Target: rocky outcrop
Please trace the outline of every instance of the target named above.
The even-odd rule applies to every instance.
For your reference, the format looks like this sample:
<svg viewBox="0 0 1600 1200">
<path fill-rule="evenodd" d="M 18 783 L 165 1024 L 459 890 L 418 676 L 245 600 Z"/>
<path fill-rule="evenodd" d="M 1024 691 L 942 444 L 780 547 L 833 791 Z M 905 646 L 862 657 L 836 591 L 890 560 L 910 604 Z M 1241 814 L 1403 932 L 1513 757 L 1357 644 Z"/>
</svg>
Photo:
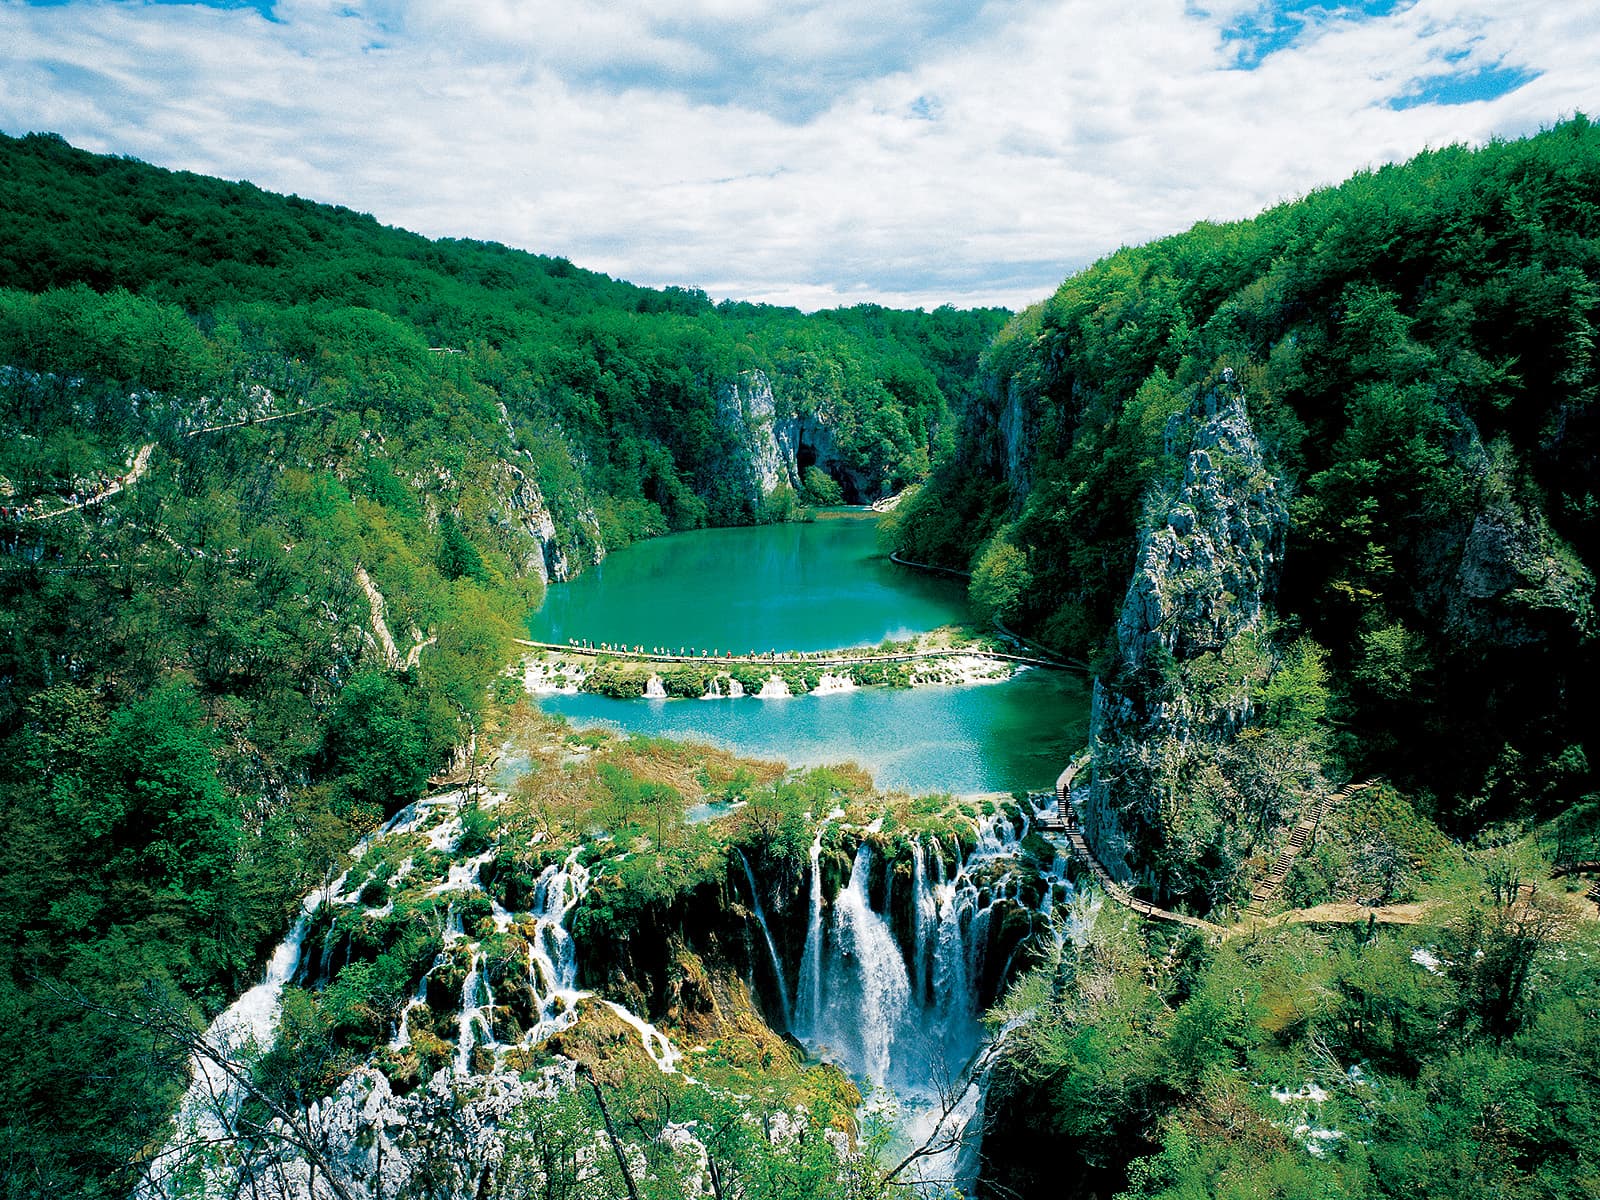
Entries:
<svg viewBox="0 0 1600 1200">
<path fill-rule="evenodd" d="M 882 495 L 886 486 L 880 474 L 851 460 L 839 443 L 836 415 L 825 409 L 800 413 L 777 396 L 767 375 L 758 369 L 741 373 L 718 392 L 718 420 L 733 446 L 733 458 L 728 470 L 740 481 L 742 491 L 753 512 L 761 512 L 762 504 L 781 488 L 800 489 L 808 469 L 815 466 L 839 484 L 848 503 L 869 503 Z"/>
<path fill-rule="evenodd" d="M 606 553 L 595 512 L 583 497 L 575 498 L 570 519 L 559 524 L 536 481 L 516 463 L 507 461 L 500 464 L 504 502 L 490 514 L 494 524 L 521 544 L 520 562 L 523 574 L 538 576 L 542 582 L 565 582 L 587 566 L 598 564 Z"/>
<path fill-rule="evenodd" d="M 1521 495 L 1513 464 L 1484 445 L 1476 425 L 1464 411 L 1450 411 L 1457 431 L 1448 448 L 1454 466 L 1474 493 L 1473 502 L 1450 519 L 1433 522 L 1407 547 L 1409 598 L 1420 620 L 1446 637 L 1452 647 L 1473 652 L 1548 648 L 1557 653 L 1590 635 L 1594 621 L 1595 578 L 1575 551 L 1552 529 L 1545 512 Z"/>
<path fill-rule="evenodd" d="M 251 1176 L 241 1178 L 240 1194 L 267 1194 L 284 1200 L 320 1200 L 344 1194 L 354 1200 L 389 1200 L 396 1197 L 447 1196 L 469 1197 L 490 1194 L 506 1149 L 507 1120 L 525 1105 L 550 1102 L 575 1085 L 575 1062 L 561 1060 L 527 1080 L 509 1072 L 455 1079 L 446 1070 L 435 1073 L 428 1085 L 405 1095 L 395 1095 L 382 1071 L 359 1068 L 330 1096 L 311 1105 L 304 1125 L 311 1135 L 309 1151 L 286 1129 L 275 1152 L 257 1161 Z M 329 1174 L 337 1181 L 337 1189 L 330 1187 Z"/>
<path fill-rule="evenodd" d="M 718 420 L 736 447 L 734 469 L 742 478 L 745 492 L 754 509 L 781 487 L 799 488 L 800 483 L 798 460 L 801 421 L 791 413 L 780 419 L 771 382 L 763 371 L 745 371 L 721 388 L 717 396 Z"/>
<path fill-rule="evenodd" d="M 508 457 L 498 464 L 496 495 L 504 498 L 490 513 L 490 521 L 508 543 L 507 548 L 523 575 L 537 575 L 543 583 L 567 581 L 587 566 L 600 563 L 607 553 L 593 506 L 582 492 L 561 497 L 559 521 L 533 473 Z M 518 436 L 504 403 L 498 405 L 502 424 L 516 457 L 531 464 L 531 457 L 518 444 Z"/>
<path fill-rule="evenodd" d="M 1250 425 L 1243 396 L 1231 380 L 1206 393 L 1188 418 L 1174 418 L 1167 431 L 1167 452 L 1186 455 L 1182 483 L 1147 498 L 1148 518 L 1116 631 L 1117 660 L 1113 672 L 1095 683 L 1091 723 L 1094 773 L 1082 814 L 1087 837 L 1110 872 L 1125 882 L 1144 872 L 1171 838 L 1185 797 L 1175 794 L 1190 764 L 1232 738 L 1249 718 L 1251 709 L 1249 669 L 1224 653 L 1241 634 L 1259 625 L 1283 556 L 1288 512 Z M 1218 660 L 1210 685 L 1202 692 L 1181 684 L 1184 667 L 1207 654 Z M 1160 880 L 1145 879 L 1158 894 L 1166 890 Z"/>
</svg>

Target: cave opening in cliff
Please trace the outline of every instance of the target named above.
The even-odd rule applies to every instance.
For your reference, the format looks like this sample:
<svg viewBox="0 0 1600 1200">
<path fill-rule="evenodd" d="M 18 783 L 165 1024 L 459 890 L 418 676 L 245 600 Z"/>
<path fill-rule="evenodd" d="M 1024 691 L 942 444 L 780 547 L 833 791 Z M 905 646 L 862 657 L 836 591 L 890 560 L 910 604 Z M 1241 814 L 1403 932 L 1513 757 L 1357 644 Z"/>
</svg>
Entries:
<svg viewBox="0 0 1600 1200">
<path fill-rule="evenodd" d="M 797 473 L 803 481 L 809 470 L 815 466 L 839 486 L 843 502 L 850 505 L 860 505 L 870 503 L 848 471 L 844 470 L 833 460 L 823 461 L 814 445 L 802 439 L 796 447 L 795 453 Z"/>
</svg>

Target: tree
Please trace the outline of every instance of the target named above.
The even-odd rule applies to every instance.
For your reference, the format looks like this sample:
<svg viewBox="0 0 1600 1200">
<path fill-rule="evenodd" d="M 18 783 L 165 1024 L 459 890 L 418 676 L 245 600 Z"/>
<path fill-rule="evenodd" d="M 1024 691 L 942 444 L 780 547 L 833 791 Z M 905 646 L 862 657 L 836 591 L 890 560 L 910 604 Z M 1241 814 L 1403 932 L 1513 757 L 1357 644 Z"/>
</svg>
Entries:
<svg viewBox="0 0 1600 1200">
<path fill-rule="evenodd" d="M 969 588 L 969 601 L 979 623 L 1004 622 L 1015 618 L 1032 584 L 1032 578 L 1026 554 L 1001 535 L 988 542 L 975 564 Z"/>
<path fill-rule="evenodd" d="M 400 808 L 420 794 L 429 772 L 428 741 L 416 718 L 416 703 L 401 683 L 383 673 L 371 671 L 356 676 L 344 689 L 324 731 L 320 757 L 347 805 L 370 808 L 374 825 L 380 814 Z"/>
</svg>

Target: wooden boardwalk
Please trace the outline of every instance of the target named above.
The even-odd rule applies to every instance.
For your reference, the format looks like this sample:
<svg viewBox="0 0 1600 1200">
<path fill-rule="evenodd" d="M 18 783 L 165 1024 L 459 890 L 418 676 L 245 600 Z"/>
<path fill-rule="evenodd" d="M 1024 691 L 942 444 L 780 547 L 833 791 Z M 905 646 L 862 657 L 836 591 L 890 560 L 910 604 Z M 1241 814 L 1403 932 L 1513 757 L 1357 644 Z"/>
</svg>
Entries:
<svg viewBox="0 0 1600 1200">
<path fill-rule="evenodd" d="M 889 555 L 890 560 L 898 565 L 944 574 L 963 579 L 971 579 L 971 572 L 902 558 L 897 550 Z"/>
<path fill-rule="evenodd" d="M 1329 905 L 1286 913 L 1265 920 L 1260 906 L 1276 894 L 1301 847 L 1305 845 L 1329 803 L 1342 800 L 1377 783 L 1376 779 L 1348 785 L 1303 813 L 1291 835 L 1289 845 L 1275 863 L 1272 875 L 1255 890 L 1250 906 L 1241 914 L 1242 920 L 1227 926 L 1162 908 L 1135 896 L 1112 876 L 1095 855 L 1082 830 L 1077 825 L 1070 806 L 1071 789 L 1077 774 L 1089 763 L 1087 751 L 1071 762 L 1057 779 L 1056 791 L 1061 817 L 1036 823 L 1036 830 L 1052 841 L 1061 840 L 1070 855 L 1086 866 L 1102 891 L 1115 902 L 1146 919 L 1187 926 L 1224 939 L 1286 924 L 1303 923 L 1345 924 L 1375 920 L 1380 923 L 1412 923 L 1425 917 L 1428 904 L 1397 905 L 1378 908 L 1350 905 Z M 1600 864 L 1575 864 L 1579 869 Z"/>
<path fill-rule="evenodd" d="M 593 658 L 612 657 L 652 663 L 710 665 L 814 666 L 819 667 L 862 665 L 877 663 L 906 662 L 959 657 L 974 657 L 1050 669 L 1070 669 L 1053 660 L 975 647 L 952 647 L 892 653 L 830 651 L 811 654 L 793 652 L 741 655 L 724 655 L 678 654 L 553 643 L 524 639 L 514 639 L 516 644 L 546 651 Z"/>
<path fill-rule="evenodd" d="M 1147 919 L 1178 924 L 1201 930 L 1218 937 L 1225 936 L 1227 931 L 1224 927 L 1202 919 L 1164 909 L 1135 896 L 1113 878 L 1094 854 L 1081 830 L 1062 822 L 1041 822 L 1036 828 L 1049 839 L 1061 838 L 1065 841 L 1071 855 L 1087 866 L 1101 890 L 1118 904 Z"/>
</svg>

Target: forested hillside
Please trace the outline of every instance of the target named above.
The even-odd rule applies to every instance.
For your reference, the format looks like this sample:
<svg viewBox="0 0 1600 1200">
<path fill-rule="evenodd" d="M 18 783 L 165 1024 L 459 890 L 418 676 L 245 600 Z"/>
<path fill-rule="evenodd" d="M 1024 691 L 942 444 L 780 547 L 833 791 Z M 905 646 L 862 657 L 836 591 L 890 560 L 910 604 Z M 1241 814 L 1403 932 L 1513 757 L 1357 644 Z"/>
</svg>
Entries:
<svg viewBox="0 0 1600 1200">
<path fill-rule="evenodd" d="M 1588 1196 L 1596 1181 L 1594 892 L 1557 865 L 1600 858 L 1593 740 L 1596 572 L 1600 565 L 1600 357 L 1600 130 L 1580 116 L 1528 140 L 1436 150 L 1230 225 L 1209 224 L 1099 261 L 1010 323 L 987 354 L 980 402 L 965 409 L 957 453 L 895 513 L 888 539 L 915 559 L 971 569 L 973 601 L 1036 638 L 1092 661 L 1097 694 L 1077 807 L 1094 853 L 1137 894 L 1223 923 L 1214 939 L 1090 904 L 997 1015 L 1017 1022 L 988 1097 L 986 1194 L 1175 1197 Z"/>
<path fill-rule="evenodd" d="M 1600 562 L 1596 326 L 1600 301 L 1600 130 L 1581 116 L 1529 140 L 1436 150 L 1230 225 L 1205 224 L 1146 246 L 1122 250 L 1067 280 L 1052 298 L 1015 318 L 988 352 L 982 400 L 966 409 L 958 452 L 902 514 L 895 538 L 915 558 L 975 568 L 974 598 L 1052 645 L 1091 658 L 1108 680 L 1117 671 L 1112 642 L 1143 530 L 1160 527 L 1182 484 L 1187 414 L 1226 378 L 1241 394 L 1290 518 L 1273 608 L 1289 643 L 1300 634 L 1329 667 L 1331 762 L 1348 774 L 1386 773 L 1416 792 L 1423 806 L 1458 833 L 1516 815 L 1553 816 L 1592 790 L 1588 716 L 1595 702 L 1595 569 Z"/>
<path fill-rule="evenodd" d="M 515 633 L 549 577 L 566 577 L 630 540 L 671 530 L 790 517 L 805 503 L 871 498 L 918 478 L 947 447 L 979 354 L 1004 313 L 896 313 L 871 307 L 818 315 L 709 300 L 695 290 L 650 291 L 504 246 L 422 239 L 352 212 L 76 150 L 51 135 L 0 139 L 0 874 L 6 967 L 0 975 L 0 1192 L 9 1196 L 123 1194 L 137 1150 L 171 1111 L 175 1049 L 141 1043 L 96 1010 L 168 1004 L 210 1015 L 252 981 L 301 893 L 326 877 L 357 837 L 419 792 L 473 736 Z M 776 472 L 753 461 L 778 424 L 792 435 Z"/>
</svg>

